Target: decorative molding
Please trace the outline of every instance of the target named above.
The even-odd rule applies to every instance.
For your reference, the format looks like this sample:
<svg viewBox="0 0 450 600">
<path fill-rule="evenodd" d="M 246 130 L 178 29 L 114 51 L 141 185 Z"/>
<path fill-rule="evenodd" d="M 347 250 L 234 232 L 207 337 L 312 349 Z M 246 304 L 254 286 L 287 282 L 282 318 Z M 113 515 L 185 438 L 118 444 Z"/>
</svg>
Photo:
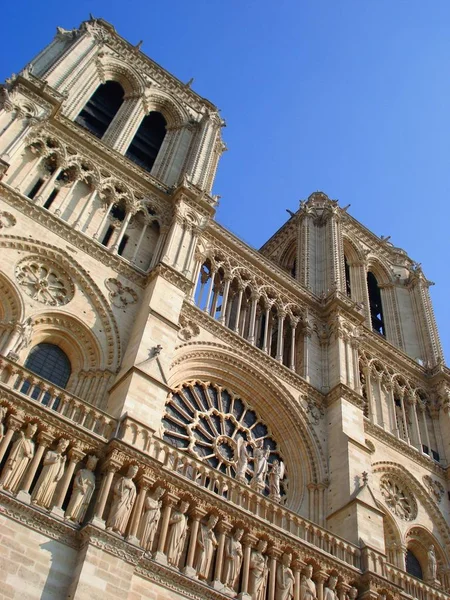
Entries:
<svg viewBox="0 0 450 600">
<path fill-rule="evenodd" d="M 15 270 L 15 275 L 18 282 L 26 294 L 36 301 L 52 307 L 65 305 L 72 300 L 75 289 L 73 282 L 69 275 L 55 262 L 41 256 L 29 256 L 20 260 L 17 264 Z"/>
<path fill-rule="evenodd" d="M 118 279 L 110 278 L 105 281 L 105 287 L 109 290 L 109 297 L 113 305 L 118 308 L 124 308 L 129 305 L 135 304 L 138 299 L 138 295 L 130 287 L 124 286 Z"/>
</svg>

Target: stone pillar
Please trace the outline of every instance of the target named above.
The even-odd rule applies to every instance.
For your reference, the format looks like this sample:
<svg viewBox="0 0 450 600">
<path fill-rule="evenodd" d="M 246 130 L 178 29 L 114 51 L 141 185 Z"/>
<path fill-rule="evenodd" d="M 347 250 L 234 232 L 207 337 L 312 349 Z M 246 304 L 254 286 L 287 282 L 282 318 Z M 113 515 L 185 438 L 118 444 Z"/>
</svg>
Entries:
<svg viewBox="0 0 450 600">
<path fill-rule="evenodd" d="M 233 329 L 236 333 L 240 333 L 239 329 L 239 325 L 241 314 L 242 300 L 244 289 L 242 285 L 239 285 L 238 292 L 238 297 L 236 310 L 235 321 Z"/>
<path fill-rule="evenodd" d="M 269 578 L 268 587 L 267 600 L 275 600 L 276 582 L 277 575 L 278 561 L 282 553 L 278 548 L 272 546 L 267 553 L 269 557 Z"/>
<path fill-rule="evenodd" d="M 219 319 L 219 321 L 223 326 L 225 323 L 226 312 L 228 301 L 228 299 L 231 281 L 230 277 L 226 275 L 224 281 L 224 288 L 222 300 L 222 304 L 221 315 Z"/>
<path fill-rule="evenodd" d="M 97 190 L 98 189 L 94 188 L 89 195 L 75 222 L 74 221 L 73 228 L 76 230 L 82 230 L 82 222 L 84 217 L 88 210 L 93 204 L 95 200 L 97 194 Z"/>
<path fill-rule="evenodd" d="M 243 538 L 243 556 L 242 571 L 241 590 L 238 596 L 239 600 L 251 600 L 251 597 L 249 593 L 249 570 L 252 545 L 256 544 L 258 540 L 254 536 L 250 534 L 246 534 Z"/>
<path fill-rule="evenodd" d="M 60 174 L 62 170 L 62 166 L 58 166 L 51 175 L 47 181 L 44 185 L 39 191 L 38 195 L 35 199 L 35 203 L 38 205 L 43 205 L 51 192 L 55 184 L 57 178 Z"/>
<path fill-rule="evenodd" d="M 93 523 L 101 528 L 105 527 L 103 516 L 106 504 L 115 473 L 121 468 L 121 464 L 109 459 L 105 465 L 105 471 L 100 491 L 94 513 Z"/>
<path fill-rule="evenodd" d="M 212 584 L 215 589 L 221 590 L 223 587 L 222 578 L 224 558 L 224 551 L 226 540 L 226 536 L 232 530 L 232 526 L 229 522 L 221 520 L 218 524 L 216 528 L 218 532 L 218 546 L 216 556 L 215 567 L 214 571 L 213 584 Z"/>
<path fill-rule="evenodd" d="M 197 578 L 197 573 L 193 566 L 195 557 L 195 553 L 197 545 L 197 539 L 200 520 L 207 514 L 205 510 L 195 506 L 189 513 L 190 521 L 190 535 L 187 555 L 186 560 L 186 564 L 183 570 L 183 573 L 192 578 Z"/>
<path fill-rule="evenodd" d="M 1 462 L 7 450 L 13 436 L 15 432 L 20 430 L 24 422 L 24 415 L 20 413 L 16 415 L 10 414 L 7 419 L 7 423 L 8 427 L 7 431 L 2 440 L 0 444 L 0 462 Z"/>
<path fill-rule="evenodd" d="M 324 595 L 323 590 L 324 592 L 324 583 L 328 578 L 328 574 L 323 572 L 320 572 L 316 574 L 315 583 L 316 583 L 317 599 L 318 600 L 323 600 Z"/>
<path fill-rule="evenodd" d="M 118 235 L 116 240 L 111 249 L 112 254 L 117 254 L 118 252 L 119 247 L 130 221 L 134 213 L 129 210 L 126 215 L 124 220 L 122 224 Z"/>
<path fill-rule="evenodd" d="M 255 292 L 252 292 L 251 297 L 251 305 L 250 318 L 249 331 L 248 340 L 253 346 L 255 343 L 255 333 L 256 315 L 256 311 L 259 298 L 259 294 Z"/>
<path fill-rule="evenodd" d="M 105 213 L 105 214 L 96 232 L 94 233 L 93 238 L 96 239 L 100 236 L 103 230 L 114 204 L 113 202 L 110 202 L 107 207 Z"/>
<path fill-rule="evenodd" d="M 166 492 L 163 499 L 164 507 L 161 526 L 157 549 L 154 559 L 161 564 L 167 565 L 167 558 L 164 551 L 167 537 L 170 519 L 173 507 L 177 504 L 179 498 L 168 492 Z"/>
<path fill-rule="evenodd" d="M 277 342 L 276 359 L 278 362 L 282 362 L 283 358 L 284 334 L 284 322 L 286 315 L 285 311 L 278 310 L 278 321 Z"/>
<path fill-rule="evenodd" d="M 139 492 L 133 508 L 132 516 L 131 516 L 127 541 L 135 545 L 139 545 L 139 541 L 137 537 L 137 533 L 140 521 L 142 517 L 142 511 L 148 490 L 152 486 L 152 481 L 144 475 L 138 480 Z"/>
<path fill-rule="evenodd" d="M 135 261 L 141 246 L 144 237 L 148 227 L 149 223 L 146 219 L 143 227 L 141 232 L 132 257 L 131 262 Z"/>
<path fill-rule="evenodd" d="M 64 512 L 61 508 L 65 498 L 77 463 L 81 461 L 86 453 L 75 447 L 68 451 L 69 462 L 65 470 L 65 472 L 59 484 L 55 495 L 53 501 L 52 513 L 64 518 Z"/>
<path fill-rule="evenodd" d="M 295 357 L 296 351 L 296 330 L 298 322 L 298 320 L 291 319 L 291 340 L 290 357 L 290 361 L 289 368 L 293 371 L 295 372 L 296 368 L 296 362 L 295 364 L 296 355 Z"/>
<path fill-rule="evenodd" d="M 271 306 L 267 306 L 265 312 L 264 334 L 263 335 L 262 350 L 267 353 L 269 353 L 268 348 L 268 332 L 269 328 L 270 310 Z"/>
<path fill-rule="evenodd" d="M 30 496 L 29 491 L 32 484 L 41 460 L 45 451 L 53 442 L 53 437 L 49 434 L 45 432 L 40 432 L 37 438 L 38 445 L 33 458 L 20 485 L 20 490 L 17 495 L 17 499 L 28 504 L 30 503 Z"/>
</svg>

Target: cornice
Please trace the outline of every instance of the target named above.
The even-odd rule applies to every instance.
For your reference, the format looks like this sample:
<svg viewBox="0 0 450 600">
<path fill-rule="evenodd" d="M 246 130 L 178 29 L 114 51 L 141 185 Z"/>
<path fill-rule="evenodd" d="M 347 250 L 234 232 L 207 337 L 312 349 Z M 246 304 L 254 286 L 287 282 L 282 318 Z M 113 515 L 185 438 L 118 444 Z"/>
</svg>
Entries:
<svg viewBox="0 0 450 600">
<path fill-rule="evenodd" d="M 168 264 L 161 262 L 153 269 L 148 273 L 146 280 L 146 284 L 150 283 L 154 279 L 159 276 L 160 276 L 181 290 L 184 294 L 188 295 L 191 291 L 194 283 Z"/>
<path fill-rule="evenodd" d="M 334 387 L 328 393 L 325 398 L 327 406 L 329 406 L 339 399 L 344 399 L 346 400 L 358 408 L 362 410 L 364 407 L 364 399 L 358 394 L 353 390 L 344 384 L 340 383 Z"/>
</svg>

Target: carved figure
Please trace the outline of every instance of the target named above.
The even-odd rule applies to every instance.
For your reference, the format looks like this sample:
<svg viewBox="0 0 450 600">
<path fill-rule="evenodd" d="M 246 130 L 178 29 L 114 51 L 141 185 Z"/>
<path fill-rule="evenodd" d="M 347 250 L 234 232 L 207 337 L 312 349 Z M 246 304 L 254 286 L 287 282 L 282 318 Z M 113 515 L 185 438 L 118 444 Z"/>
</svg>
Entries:
<svg viewBox="0 0 450 600">
<path fill-rule="evenodd" d="M 427 555 L 428 562 L 427 563 L 427 575 L 429 580 L 436 581 L 437 577 L 437 561 L 434 548 L 434 545 L 430 545 Z"/>
<path fill-rule="evenodd" d="M 254 472 L 251 484 L 252 488 L 260 492 L 265 489 L 265 479 L 267 471 L 268 465 L 268 457 L 270 452 L 270 448 L 264 449 L 263 443 L 263 439 L 261 439 L 256 442 L 253 459 L 254 463 Z"/>
<path fill-rule="evenodd" d="M 67 509 L 65 513 L 65 518 L 80 523 L 82 522 L 95 489 L 95 474 L 92 472 L 95 470 L 98 460 L 96 456 L 91 455 L 87 457 L 86 467 L 78 470 L 74 479 L 72 492 Z"/>
<path fill-rule="evenodd" d="M 333 575 L 332 574 L 329 578 L 328 585 L 324 588 L 323 599 L 324 600 L 337 600 L 337 594 L 335 589 L 337 584 L 338 578 L 337 576 Z"/>
<path fill-rule="evenodd" d="M 169 523 L 170 528 L 169 532 L 167 550 L 167 559 L 169 564 L 175 567 L 177 567 L 179 561 L 183 550 L 187 532 L 187 518 L 186 513 L 189 507 L 189 502 L 181 502 L 179 510 L 174 512 L 171 517 Z"/>
<path fill-rule="evenodd" d="M 284 553 L 282 557 L 282 563 L 278 567 L 276 575 L 276 589 L 275 600 L 288 600 L 293 597 L 294 577 L 293 573 L 290 567 L 292 556 L 290 553 Z"/>
<path fill-rule="evenodd" d="M 301 579 L 300 592 L 300 600 L 316 600 L 317 596 L 317 592 L 315 583 L 312 579 L 313 571 L 313 566 L 309 563 L 305 568 L 305 572 Z"/>
<path fill-rule="evenodd" d="M 267 542 L 264 540 L 259 540 L 256 550 L 252 550 L 249 567 L 249 592 L 253 600 L 264 600 L 268 573 L 268 557 L 263 555 L 267 546 Z"/>
<path fill-rule="evenodd" d="M 215 515 L 210 515 L 210 516 L 206 525 L 201 525 L 198 533 L 197 540 L 199 551 L 196 563 L 196 570 L 200 579 L 208 579 L 209 572 L 215 548 L 217 547 L 218 543 L 214 532 L 214 528 L 219 518 Z"/>
<path fill-rule="evenodd" d="M 66 459 L 63 453 L 67 448 L 69 444 L 69 440 L 62 438 L 58 441 L 56 450 L 48 450 L 43 461 L 43 467 L 35 487 L 31 498 L 32 502 L 46 508 L 50 508 L 54 492 L 58 483 L 63 476 Z"/>
<path fill-rule="evenodd" d="M 108 518 L 106 525 L 107 530 L 114 531 L 123 536 L 136 498 L 136 487 L 132 479 L 137 475 L 138 469 L 138 465 L 130 465 L 126 475 L 119 478 L 114 486 L 112 503 Z"/>
<path fill-rule="evenodd" d="M 352 586 L 348 591 L 347 596 L 348 600 L 356 600 L 356 599 L 358 595 L 358 590 L 356 587 Z"/>
<path fill-rule="evenodd" d="M 0 406 L 0 443 L 4 436 L 4 422 L 3 422 L 6 416 L 7 412 L 7 408 L 4 406 Z"/>
<path fill-rule="evenodd" d="M 269 495 L 271 499 L 277 502 L 281 501 L 280 487 L 280 483 L 284 476 L 284 472 L 285 470 L 283 461 L 274 460 L 271 470 L 268 477 L 269 483 Z"/>
<path fill-rule="evenodd" d="M 157 487 L 151 496 L 150 495 L 146 497 L 144 508 L 144 514 L 141 520 L 138 532 L 138 537 L 143 548 L 147 551 L 151 551 L 154 539 L 157 529 L 160 517 L 162 503 L 160 499 L 163 495 L 165 491 L 163 487 Z"/>
<path fill-rule="evenodd" d="M 247 449 L 247 445 L 245 441 L 242 437 L 239 437 L 237 443 L 236 473 L 236 480 L 242 483 L 247 483 L 246 475 L 248 464 L 249 457 Z"/>
<path fill-rule="evenodd" d="M 33 423 L 29 423 L 25 431 L 20 431 L 18 439 L 13 444 L 7 460 L 4 467 L 2 475 L 0 479 L 0 487 L 15 492 L 18 490 L 21 480 L 30 462 L 34 455 L 35 449 L 35 445 L 32 439 L 35 434 L 37 429 L 37 425 Z"/>
<path fill-rule="evenodd" d="M 225 548 L 225 561 L 224 584 L 230 589 L 234 589 L 239 576 L 242 563 L 243 555 L 241 540 L 243 533 L 243 529 L 236 529 L 232 537 L 228 537 Z"/>
</svg>

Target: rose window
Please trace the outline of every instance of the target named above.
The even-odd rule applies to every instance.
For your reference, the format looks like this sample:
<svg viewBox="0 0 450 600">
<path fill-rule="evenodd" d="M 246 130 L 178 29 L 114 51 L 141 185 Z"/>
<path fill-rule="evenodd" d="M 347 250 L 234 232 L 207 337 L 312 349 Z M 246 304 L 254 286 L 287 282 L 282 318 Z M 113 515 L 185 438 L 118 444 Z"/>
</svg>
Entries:
<svg viewBox="0 0 450 600">
<path fill-rule="evenodd" d="M 391 511 L 398 517 L 403 520 L 409 521 L 414 519 L 417 514 L 417 505 L 413 496 L 405 486 L 397 481 L 393 478 L 388 476 L 383 476 L 380 482 L 380 490 L 385 502 Z"/>
<path fill-rule="evenodd" d="M 31 257 L 20 261 L 16 267 L 15 273 L 17 280 L 24 290 L 26 294 L 37 301 L 50 306 L 59 306 L 67 304 L 72 298 L 74 293 L 74 286 L 72 280 L 61 268 L 51 261 L 35 257 Z"/>
<path fill-rule="evenodd" d="M 185 450 L 231 477 L 240 479 L 242 482 L 250 484 L 255 476 L 254 456 L 257 443 L 261 445 L 267 456 L 267 475 L 264 489 L 258 490 L 265 494 L 269 494 L 268 475 L 271 471 L 274 461 L 282 461 L 276 441 L 272 437 L 266 425 L 261 421 L 256 412 L 239 397 L 215 384 L 194 381 L 184 384 L 168 398 L 163 420 L 164 432 L 164 439 L 174 446 Z M 241 476 L 237 473 L 239 448 L 244 447 L 248 458 L 248 464 Z M 284 495 L 287 482 L 286 478 L 282 483 L 281 495 Z"/>
</svg>

